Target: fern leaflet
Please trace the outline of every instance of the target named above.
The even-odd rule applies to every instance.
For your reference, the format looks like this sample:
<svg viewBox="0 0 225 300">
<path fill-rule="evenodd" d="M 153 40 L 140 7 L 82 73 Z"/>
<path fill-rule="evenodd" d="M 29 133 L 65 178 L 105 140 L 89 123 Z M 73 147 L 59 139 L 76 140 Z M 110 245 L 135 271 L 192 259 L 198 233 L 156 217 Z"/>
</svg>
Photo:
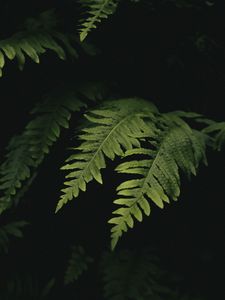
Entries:
<svg viewBox="0 0 225 300">
<path fill-rule="evenodd" d="M 125 157 L 129 157 L 138 154 L 147 158 L 140 160 L 133 160 L 122 163 L 116 168 L 117 172 L 122 173 L 135 175 L 134 179 L 131 179 L 120 184 L 117 189 L 119 198 L 113 203 L 123 206 L 113 212 L 116 216 L 107 221 L 112 224 L 111 234 L 112 240 L 111 245 L 113 250 L 123 233 L 134 226 L 134 218 L 141 222 L 143 218 L 143 213 L 149 217 L 151 209 L 149 199 L 158 207 L 163 208 L 165 203 L 169 203 L 169 199 L 176 200 L 180 193 L 180 180 L 179 169 L 189 176 L 196 173 L 200 160 L 205 159 L 205 146 L 203 137 L 197 139 L 197 133 L 191 130 L 189 126 L 180 119 L 174 118 L 179 121 L 177 126 L 169 121 L 168 127 L 164 125 L 160 133 L 149 141 L 149 146 L 146 148 L 140 148 L 126 151 Z"/>
</svg>

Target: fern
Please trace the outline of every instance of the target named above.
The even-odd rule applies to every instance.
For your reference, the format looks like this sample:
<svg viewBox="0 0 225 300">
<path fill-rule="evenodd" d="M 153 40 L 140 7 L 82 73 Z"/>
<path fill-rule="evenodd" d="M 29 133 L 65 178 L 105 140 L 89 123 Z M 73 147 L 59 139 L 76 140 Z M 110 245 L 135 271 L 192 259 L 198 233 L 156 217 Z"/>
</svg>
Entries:
<svg viewBox="0 0 225 300">
<path fill-rule="evenodd" d="M 47 95 L 45 102 L 40 104 L 36 106 L 32 113 L 38 115 L 27 126 L 25 130 L 24 135 L 28 138 L 29 142 L 29 149 L 33 158 L 34 158 L 37 164 L 41 162 L 45 154 L 49 153 L 49 149 L 54 142 L 59 138 L 60 134 L 62 128 L 69 128 L 69 121 L 71 117 L 71 113 L 74 112 L 80 111 L 80 109 L 86 107 L 86 103 L 80 100 L 76 92 L 72 90 L 63 90 L 58 90 L 54 93 Z"/>
<path fill-rule="evenodd" d="M 2 195 L 0 198 L 0 213 L 12 205 L 14 196 L 16 195 L 18 189 L 22 188 L 22 183 L 29 179 L 33 173 L 33 172 L 42 161 L 44 157 L 48 152 L 53 143 L 58 139 L 62 128 L 68 128 L 72 112 L 79 111 L 82 107 L 86 107 L 84 100 L 80 100 L 79 96 L 76 91 L 70 90 L 58 89 L 55 93 L 48 95 L 43 103 L 37 105 L 32 112 L 36 117 L 27 125 L 23 134 L 12 139 L 7 148 L 8 153 L 5 161 L 0 167 L 0 190 L 2 191 Z"/>
<path fill-rule="evenodd" d="M 96 24 L 97 22 L 101 22 L 102 19 L 106 18 L 110 15 L 114 13 L 117 7 L 118 1 L 119 0 L 80 0 L 80 2 L 85 9 L 86 10 L 85 12 L 90 16 L 85 19 L 81 20 L 80 39 L 82 41 L 86 38 L 88 34 L 92 29 L 96 28 Z"/>
<path fill-rule="evenodd" d="M 23 234 L 21 229 L 28 224 L 27 222 L 23 221 L 18 221 L 16 222 L 12 222 L 0 227 L 0 253 L 8 253 L 8 248 L 10 240 L 10 237 L 14 236 L 14 237 L 18 238 L 22 238 L 23 236 Z"/>
<path fill-rule="evenodd" d="M 214 143 L 213 144 L 214 148 L 218 150 L 218 151 L 222 151 L 221 150 L 225 142 L 225 122 L 221 122 L 217 123 L 216 122 L 211 124 L 202 131 L 208 134 L 213 134 Z"/>
<path fill-rule="evenodd" d="M 60 32 L 55 29 L 57 22 L 54 10 L 51 10 L 46 12 L 41 13 L 37 19 L 30 19 L 26 21 L 26 28 L 24 30 L 13 35 L 9 38 L 0 41 L 0 76 L 2 76 L 2 70 L 5 65 L 5 58 L 12 60 L 17 59 L 20 71 L 22 70 L 25 64 L 26 56 L 30 57 L 35 63 L 40 63 L 40 56 L 48 50 L 55 52 L 59 58 L 64 60 L 66 56 L 65 52 L 62 46 L 66 49 L 71 56 L 77 57 L 77 53 L 72 46 L 68 37 L 64 34 Z"/>
<path fill-rule="evenodd" d="M 163 273 L 161 268 L 158 265 L 158 260 L 149 249 L 145 249 L 139 252 L 124 250 L 117 253 L 113 252 L 105 254 L 102 262 L 104 289 L 104 295 L 105 299 L 114 300 L 126 300 L 128 299 L 132 300 L 162 299 L 159 294 L 168 289 L 160 283 L 160 279 Z"/>
<path fill-rule="evenodd" d="M 6 155 L 6 159 L 4 163 L 0 167 L 0 189 L 1 193 L 0 202 L 0 214 L 5 210 L 12 205 L 12 199 L 16 194 L 18 189 L 22 188 L 22 182 L 27 180 L 31 175 L 31 168 L 35 168 L 35 162 L 31 156 L 29 152 L 29 146 L 28 141 L 23 135 L 12 138 L 7 148 L 8 154 Z"/>
<path fill-rule="evenodd" d="M 123 233 L 134 226 L 134 218 L 141 222 L 143 218 L 143 214 L 149 216 L 151 211 L 149 199 L 159 208 L 163 208 L 165 203 L 169 203 L 170 199 L 175 200 L 179 197 L 180 191 L 180 180 L 179 169 L 189 176 L 196 173 L 200 161 L 204 160 L 206 164 L 205 153 L 205 141 L 204 136 L 194 131 L 182 120 L 175 115 L 170 114 L 164 117 L 166 121 L 158 135 L 150 137 L 147 148 L 139 148 L 125 151 L 125 157 L 129 157 L 135 155 L 140 155 L 146 157 L 140 160 L 133 160 L 122 163 L 116 169 L 118 173 L 122 173 L 135 175 L 134 179 L 131 179 L 120 184 L 117 189 L 119 198 L 113 203 L 123 206 L 113 212 L 116 216 L 107 221 L 114 226 L 111 228 L 112 245 L 113 250 Z"/>
<path fill-rule="evenodd" d="M 73 246 L 72 251 L 72 255 L 69 261 L 67 269 L 65 273 L 64 282 L 66 285 L 75 281 L 81 276 L 83 272 L 87 270 L 88 266 L 92 261 L 93 263 L 93 259 L 85 254 L 84 248 L 81 246 Z"/>
<path fill-rule="evenodd" d="M 140 146 L 139 139 L 133 136 L 136 134 L 141 134 L 145 131 L 147 127 L 142 118 L 143 115 L 147 114 L 153 117 L 152 113 L 156 112 L 156 108 L 148 102 L 140 99 L 124 99 L 120 100 L 110 101 L 98 109 L 92 111 L 84 117 L 89 121 L 86 128 L 82 129 L 83 133 L 78 136 L 84 142 L 78 147 L 74 147 L 75 153 L 70 156 L 67 160 L 67 164 L 61 168 L 64 170 L 70 170 L 66 177 L 65 185 L 68 186 L 62 190 L 63 193 L 55 211 L 57 211 L 71 199 L 78 197 L 80 191 L 85 191 L 87 183 L 94 179 L 99 183 L 102 183 L 101 169 L 106 167 L 106 157 L 114 161 L 115 156 L 121 156 L 124 154 L 124 150 L 128 150 Z"/>
</svg>

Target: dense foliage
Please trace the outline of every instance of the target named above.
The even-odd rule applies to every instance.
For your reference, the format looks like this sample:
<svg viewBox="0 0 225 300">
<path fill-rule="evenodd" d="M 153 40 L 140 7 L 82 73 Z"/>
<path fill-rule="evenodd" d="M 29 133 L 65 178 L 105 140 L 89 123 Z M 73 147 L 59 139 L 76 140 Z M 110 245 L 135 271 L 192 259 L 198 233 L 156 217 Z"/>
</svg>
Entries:
<svg viewBox="0 0 225 300">
<path fill-rule="evenodd" d="M 87 299 L 136 300 L 177 300 L 212 299 L 221 297 L 224 291 L 219 273 L 224 270 L 224 208 L 222 180 L 217 179 L 224 153 L 225 127 L 223 106 L 224 100 L 224 41 L 220 22 L 224 16 L 221 4 L 213 1 L 171 0 L 149 1 L 89 0 L 69 1 L 64 3 L 51 1 L 37 5 L 22 1 L 21 6 L 5 1 L 2 7 L 2 23 L 15 19 L 2 34 L 0 42 L 0 65 L 2 94 L 5 98 L 2 102 L 2 162 L 0 166 L 0 242 L 1 265 L 0 299 L 52 299 L 56 297 Z M 208 23 L 214 16 L 219 21 L 209 28 Z M 215 216 L 210 220 L 212 206 L 216 209 Z"/>
</svg>

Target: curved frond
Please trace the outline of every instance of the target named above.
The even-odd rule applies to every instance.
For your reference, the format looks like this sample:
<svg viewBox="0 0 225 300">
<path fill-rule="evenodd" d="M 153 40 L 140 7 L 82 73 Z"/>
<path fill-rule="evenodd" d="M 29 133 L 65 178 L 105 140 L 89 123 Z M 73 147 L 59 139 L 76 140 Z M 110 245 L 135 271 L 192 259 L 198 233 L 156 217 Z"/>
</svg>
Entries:
<svg viewBox="0 0 225 300">
<path fill-rule="evenodd" d="M 118 0 L 80 0 L 80 2 L 86 11 L 85 11 L 89 16 L 85 19 L 81 20 L 80 39 L 82 41 L 85 39 L 88 34 L 92 29 L 96 28 L 96 23 L 101 22 L 102 19 L 108 18 L 108 16 L 114 13 L 116 9 L 118 2 Z"/>
<path fill-rule="evenodd" d="M 64 279 L 64 283 L 67 284 L 71 283 L 75 281 L 81 276 L 83 272 L 87 270 L 88 266 L 93 260 L 91 257 L 87 256 L 85 252 L 83 247 L 79 246 L 73 246 L 72 251 L 72 255 L 68 263 L 68 266 L 66 270 Z"/>
<path fill-rule="evenodd" d="M 20 71 L 22 70 L 25 64 L 26 56 L 33 60 L 36 64 L 40 62 L 40 56 L 48 50 L 55 52 L 59 58 L 64 60 L 66 56 L 65 52 L 63 48 L 65 48 L 71 56 L 77 57 L 77 53 L 71 44 L 69 38 L 64 34 L 56 30 L 57 19 L 53 10 L 39 14 L 41 15 L 36 19 L 30 19 L 26 21 L 26 28 L 22 31 L 15 34 L 10 37 L 0 41 L 0 76 L 2 76 L 2 70 L 5 66 L 6 58 L 12 60 L 17 59 Z"/>
<path fill-rule="evenodd" d="M 134 226 L 134 218 L 141 222 L 143 219 L 143 215 L 149 216 L 151 209 L 150 200 L 157 206 L 162 209 L 164 207 L 164 203 L 168 203 L 172 200 L 177 200 L 180 193 L 180 174 L 179 170 L 181 170 L 188 176 L 195 174 L 200 161 L 205 159 L 205 148 L 204 137 L 197 136 L 198 133 L 192 130 L 183 120 L 178 120 L 176 116 L 177 125 L 172 122 L 162 128 L 161 133 L 154 138 L 149 140 L 147 148 L 140 148 L 126 151 L 125 157 L 133 156 L 138 154 L 145 157 L 143 159 L 127 161 L 119 165 L 116 169 L 118 173 L 131 174 L 134 178 L 124 182 L 118 186 L 117 190 L 119 198 L 113 202 L 116 204 L 122 206 L 113 212 L 116 216 L 109 220 L 108 222 L 114 225 L 111 230 L 112 244 L 113 250 L 122 234 Z"/>
<path fill-rule="evenodd" d="M 62 190 L 63 193 L 55 211 L 57 211 L 71 199 L 78 197 L 80 191 L 86 191 L 86 184 L 94 179 L 98 182 L 102 183 L 101 169 L 106 167 L 106 157 L 114 161 L 115 156 L 124 156 L 124 150 L 128 150 L 140 146 L 139 138 L 135 137 L 141 134 L 147 129 L 150 130 L 142 119 L 144 112 L 153 117 L 152 113 L 156 112 L 156 108 L 149 102 L 139 99 L 124 99 L 122 100 L 109 101 L 99 109 L 93 110 L 85 116 L 87 120 L 87 127 L 83 129 L 79 137 L 83 142 L 80 146 L 74 148 L 75 152 L 66 160 L 67 164 L 61 168 L 64 170 L 70 170 L 66 177 L 65 185 L 68 186 Z"/>
</svg>

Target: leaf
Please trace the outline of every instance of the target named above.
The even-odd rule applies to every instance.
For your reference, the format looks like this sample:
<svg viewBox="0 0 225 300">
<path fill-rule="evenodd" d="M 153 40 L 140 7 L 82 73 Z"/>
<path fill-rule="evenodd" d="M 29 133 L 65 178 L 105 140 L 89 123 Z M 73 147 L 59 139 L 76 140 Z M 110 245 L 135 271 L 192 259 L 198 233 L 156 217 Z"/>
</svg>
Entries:
<svg viewBox="0 0 225 300">
<path fill-rule="evenodd" d="M 51 50 L 57 54 L 59 58 L 64 60 L 66 57 L 65 49 L 72 57 L 78 58 L 78 54 L 72 45 L 69 37 L 65 34 L 61 32 L 56 29 L 57 23 L 57 18 L 55 14 L 54 9 L 46 12 L 42 13 L 35 19 L 28 19 L 25 23 L 25 29 L 15 34 L 10 37 L 0 41 L 0 74 L 2 77 L 2 69 L 4 68 L 6 61 L 5 56 L 10 60 L 17 58 L 19 69 L 22 70 L 24 66 L 26 60 L 26 56 L 30 57 L 35 63 L 40 63 L 40 55 L 44 54 L 47 50 Z"/>
<path fill-rule="evenodd" d="M 103 182 L 100 170 L 106 167 L 106 158 L 114 160 L 116 156 L 124 156 L 124 150 L 132 149 L 140 145 L 139 139 L 134 136 L 142 133 L 148 128 L 150 132 L 150 127 L 147 127 L 143 119 L 144 116 L 153 117 L 153 113 L 158 112 L 152 104 L 140 99 L 123 99 L 121 100 L 109 101 L 98 109 L 92 111 L 85 116 L 88 122 L 86 123 L 87 127 L 83 129 L 79 137 L 82 141 L 81 145 L 73 149 L 75 153 L 73 154 L 65 161 L 68 163 L 61 168 L 70 172 L 66 176 L 65 187 L 62 191 L 62 196 L 58 203 L 56 210 L 57 211 L 65 204 L 74 198 L 78 197 L 80 190 L 85 191 L 86 189 L 86 184 L 93 180 L 95 180 L 102 184 Z M 154 130 L 154 125 L 151 129 Z"/>
<path fill-rule="evenodd" d="M 129 174 L 133 176 L 138 176 L 138 179 L 131 179 L 120 184 L 117 189 L 117 193 L 119 197 L 114 203 L 123 206 L 113 212 L 116 216 L 107 221 L 113 225 L 111 232 L 112 241 L 110 246 L 114 249 L 119 239 L 128 229 L 133 227 L 133 217 L 142 223 L 143 214 L 149 216 L 151 209 L 150 200 L 157 206 L 162 209 L 164 205 L 172 200 L 177 200 L 180 194 L 180 170 L 184 172 L 189 178 L 191 174 L 195 174 L 201 160 L 205 161 L 205 139 L 203 134 L 193 130 L 182 120 L 178 120 L 177 116 L 167 115 L 161 128 L 161 133 L 157 136 L 153 136 L 149 137 L 148 148 L 144 149 L 140 147 L 134 150 L 126 150 L 125 157 L 132 157 L 135 155 L 143 155 L 148 158 L 136 160 L 130 160 L 119 165 L 115 170 L 119 173 Z"/>
<path fill-rule="evenodd" d="M 42 162 L 44 158 L 49 152 L 51 147 L 59 138 L 62 128 L 68 128 L 71 114 L 79 111 L 87 105 L 85 101 L 90 102 L 81 92 L 70 88 L 60 87 L 53 92 L 46 95 L 44 101 L 36 105 L 32 112 L 35 116 L 28 124 L 22 134 L 13 138 L 8 145 L 6 159 L 0 167 L 0 213 L 18 202 L 17 192 L 21 189 L 26 192 L 28 186 L 32 183 L 36 169 Z M 94 93 L 93 91 L 92 97 L 94 97 Z M 20 196 L 24 194 L 22 192 Z M 88 86 L 86 88 L 88 91 Z"/>
<path fill-rule="evenodd" d="M 81 25 L 80 33 L 80 37 L 81 43 L 86 38 L 88 34 L 92 29 L 96 28 L 96 23 L 101 22 L 102 19 L 108 18 L 108 16 L 114 13 L 117 7 L 118 1 L 119 0 L 80 0 L 80 2 L 82 6 L 86 11 L 84 12 L 88 14 L 88 17 L 80 21 Z"/>
</svg>

